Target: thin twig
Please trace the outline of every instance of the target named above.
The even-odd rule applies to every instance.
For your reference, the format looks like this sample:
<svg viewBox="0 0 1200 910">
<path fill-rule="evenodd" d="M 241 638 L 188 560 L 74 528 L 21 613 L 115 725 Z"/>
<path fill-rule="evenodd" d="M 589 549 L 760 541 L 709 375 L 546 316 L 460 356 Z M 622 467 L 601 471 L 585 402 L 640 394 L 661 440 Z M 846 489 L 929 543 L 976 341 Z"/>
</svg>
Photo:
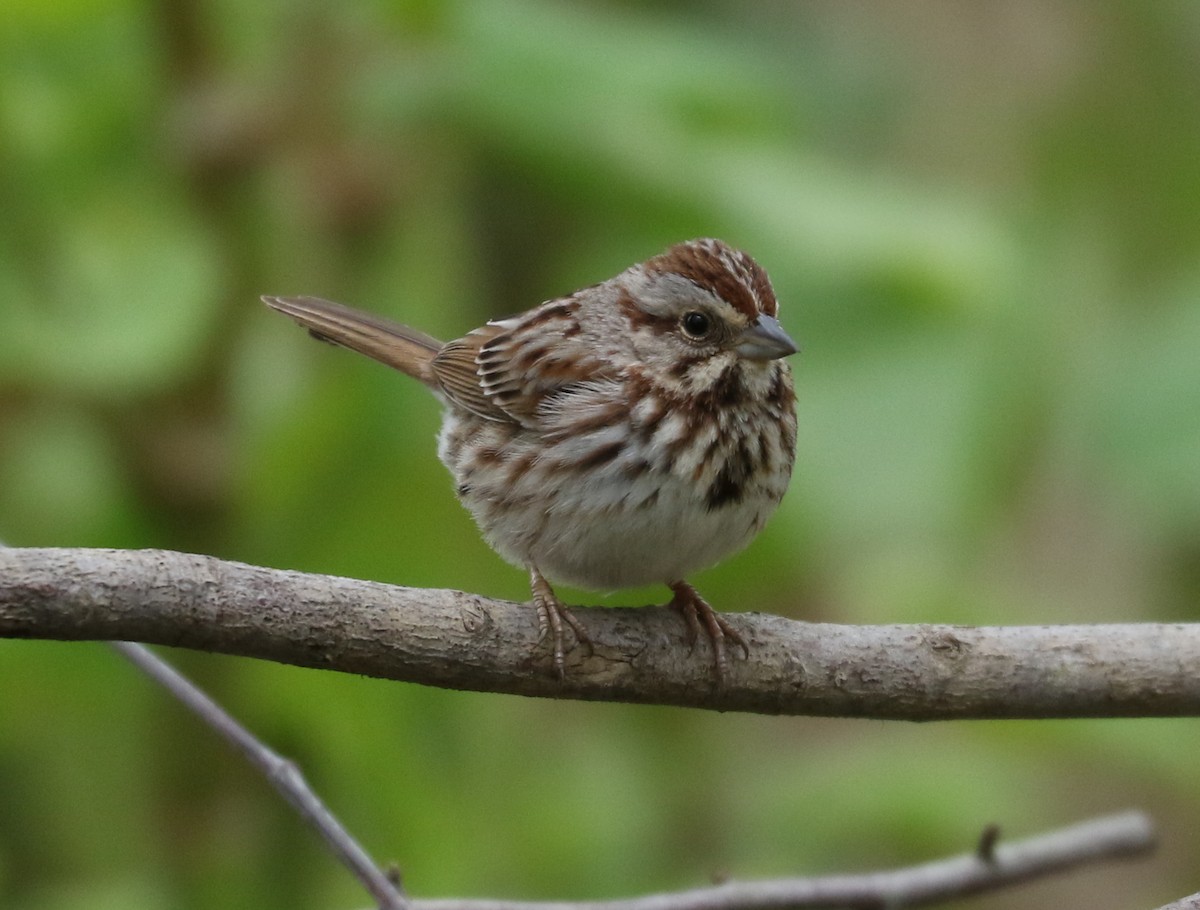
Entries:
<svg viewBox="0 0 1200 910">
<path fill-rule="evenodd" d="M 176 552 L 72 549 L 0 549 L 0 637 L 142 641 L 252 657 L 443 687 L 550 697 L 681 705 L 728 711 L 920 720 L 1014 717 L 1200 716 L 1200 624 L 1126 624 L 973 628 L 929 625 L 854 626 L 801 622 L 767 614 L 724 613 L 750 647 L 750 656 L 732 659 L 723 686 L 713 686 L 710 656 L 702 645 L 690 652 L 678 614 L 664 607 L 575 609 L 594 646 L 568 650 L 565 680 L 556 677 L 549 649 L 539 642 L 536 611 L 532 607 L 455 591 L 411 589 L 355 580 L 269 569 Z"/>
<path fill-rule="evenodd" d="M 1151 850 L 1155 839 L 1150 821 L 1141 813 L 1131 812 L 1095 820 L 1011 844 L 997 843 L 998 829 L 989 825 L 980 840 L 988 846 L 957 857 L 892 871 L 850 875 L 724 883 L 713 887 L 613 901 L 545 902 L 440 899 L 414 900 L 403 897 L 307 784 L 297 767 L 268 748 L 193 684 L 142 645 L 112 641 L 115 648 L 172 693 L 246 756 L 311 826 L 315 827 L 334 854 L 364 885 L 384 910 L 779 910 L 783 908 L 812 908 L 917 907 L 1014 885 L 1085 864 L 1133 856 Z"/>
<path fill-rule="evenodd" d="M 271 784 L 321 836 L 333 853 L 361 882 L 383 910 L 410 910 L 410 902 L 398 892 L 386 875 L 376 866 L 365 851 L 313 791 L 296 765 L 276 753 L 259 740 L 208 696 L 164 661 L 139 644 L 113 641 L 111 645 L 182 702 L 225 739 L 241 751 L 248 761 L 262 772 Z"/>
<path fill-rule="evenodd" d="M 1155 843 L 1150 821 L 1141 813 L 1131 812 L 1102 818 L 1008 844 L 995 844 L 990 859 L 982 859 L 976 850 L 956 857 L 891 871 L 839 876 L 736 882 L 682 892 L 658 894 L 623 900 L 579 902 L 529 902 L 490 900 L 414 900 L 412 910 L 781 910 L 785 908 L 903 908 L 929 905 L 1022 883 L 1085 864 L 1130 857 L 1150 851 Z"/>
</svg>

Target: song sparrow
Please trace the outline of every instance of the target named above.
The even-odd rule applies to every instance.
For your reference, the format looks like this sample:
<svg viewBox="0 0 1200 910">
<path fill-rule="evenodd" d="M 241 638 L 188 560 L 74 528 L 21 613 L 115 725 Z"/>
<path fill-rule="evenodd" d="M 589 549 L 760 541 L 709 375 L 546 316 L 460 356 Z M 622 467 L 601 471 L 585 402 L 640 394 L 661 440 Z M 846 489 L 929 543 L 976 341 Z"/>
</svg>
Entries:
<svg viewBox="0 0 1200 910">
<path fill-rule="evenodd" d="M 556 597 L 547 579 L 602 591 L 659 582 L 669 584 L 693 645 L 702 627 L 711 641 L 718 683 L 727 674 L 726 639 L 750 653 L 743 639 L 684 579 L 747 545 L 773 513 L 786 488 L 793 464 L 796 428 L 791 374 L 782 358 L 798 350 L 777 320 L 777 303 L 767 274 L 751 257 L 716 239 L 683 242 L 611 279 L 505 319 L 497 320 L 445 344 L 415 329 L 312 297 L 263 297 L 264 302 L 298 322 L 318 338 L 356 350 L 416 378 L 432 389 L 446 405 L 437 453 L 454 478 L 457 494 L 490 544 L 504 559 L 528 570 L 543 638 L 550 635 L 556 672 L 564 675 L 563 623 L 570 625 L 580 641 L 591 643 L 584 627 Z"/>
</svg>

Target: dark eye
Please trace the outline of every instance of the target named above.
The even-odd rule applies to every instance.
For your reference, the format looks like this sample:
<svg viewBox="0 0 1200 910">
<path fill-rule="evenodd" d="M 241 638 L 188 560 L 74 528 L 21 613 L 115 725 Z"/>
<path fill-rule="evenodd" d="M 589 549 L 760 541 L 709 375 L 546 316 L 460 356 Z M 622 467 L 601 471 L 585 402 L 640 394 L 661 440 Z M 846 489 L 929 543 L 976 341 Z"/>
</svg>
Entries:
<svg viewBox="0 0 1200 910">
<path fill-rule="evenodd" d="M 699 311 L 692 311 L 685 314 L 681 323 L 684 332 L 693 338 L 702 338 L 708 334 L 712 326 L 712 321 L 706 313 Z"/>
</svg>

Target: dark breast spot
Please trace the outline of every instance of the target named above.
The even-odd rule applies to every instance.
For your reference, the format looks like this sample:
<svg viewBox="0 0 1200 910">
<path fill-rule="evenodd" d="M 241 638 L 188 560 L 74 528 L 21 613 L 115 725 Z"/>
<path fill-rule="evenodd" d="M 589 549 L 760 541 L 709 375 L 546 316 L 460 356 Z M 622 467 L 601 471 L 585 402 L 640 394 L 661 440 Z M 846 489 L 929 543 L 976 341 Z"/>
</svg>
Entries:
<svg viewBox="0 0 1200 910">
<path fill-rule="evenodd" d="M 708 511 L 712 511 L 738 501 L 742 498 L 744 485 L 743 480 L 736 477 L 724 467 L 714 480 L 707 491 L 706 500 Z"/>
<path fill-rule="evenodd" d="M 746 440 L 742 438 L 737 446 L 726 458 L 709 487 L 706 496 L 706 504 L 710 511 L 741 501 L 746 489 L 759 464 L 752 454 Z"/>
<path fill-rule="evenodd" d="M 739 408 L 743 405 L 746 394 L 738 365 L 732 365 L 725 370 L 714 384 L 711 390 L 713 402 L 716 406 L 723 408 Z"/>
</svg>

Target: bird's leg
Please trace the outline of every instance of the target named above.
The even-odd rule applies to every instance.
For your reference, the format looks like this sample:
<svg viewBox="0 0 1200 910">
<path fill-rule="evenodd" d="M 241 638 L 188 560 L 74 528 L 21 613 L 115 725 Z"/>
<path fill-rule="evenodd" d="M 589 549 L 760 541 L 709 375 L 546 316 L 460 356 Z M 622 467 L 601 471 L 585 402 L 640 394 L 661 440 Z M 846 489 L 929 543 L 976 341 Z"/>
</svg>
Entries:
<svg viewBox="0 0 1200 910">
<path fill-rule="evenodd" d="M 583 625 L 557 597 L 550 585 L 535 567 L 530 567 L 532 599 L 538 612 L 539 640 L 544 640 L 550 636 L 553 650 L 553 660 L 556 673 L 560 679 L 565 679 L 565 658 L 563 640 L 563 622 L 570 627 L 578 641 L 585 644 L 592 650 L 592 641 Z"/>
<path fill-rule="evenodd" d="M 669 585 L 674 594 L 669 606 L 681 613 L 688 627 L 688 646 L 693 649 L 702 627 L 707 634 L 713 646 L 715 671 L 718 684 L 724 683 L 727 673 L 728 663 L 725 644 L 727 640 L 740 647 L 747 659 L 749 655 L 748 645 L 738 632 L 698 594 L 694 587 L 682 580 Z"/>
</svg>

